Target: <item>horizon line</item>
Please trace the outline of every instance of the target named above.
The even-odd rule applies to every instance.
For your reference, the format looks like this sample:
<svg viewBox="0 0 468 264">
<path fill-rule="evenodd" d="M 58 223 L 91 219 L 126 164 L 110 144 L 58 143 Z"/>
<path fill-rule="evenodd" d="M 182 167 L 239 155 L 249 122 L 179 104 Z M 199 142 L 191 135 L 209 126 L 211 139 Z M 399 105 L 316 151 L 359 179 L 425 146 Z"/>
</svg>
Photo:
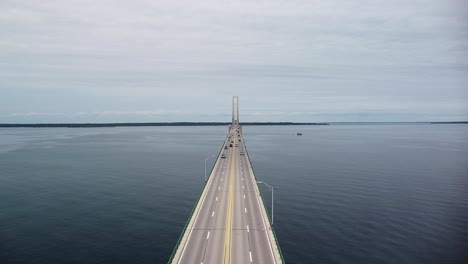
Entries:
<svg viewBox="0 0 468 264">
<path fill-rule="evenodd" d="M 39 128 L 40 127 L 103 127 L 146 126 L 213 126 L 228 125 L 232 122 L 197 122 L 180 121 L 176 122 L 109 122 L 93 123 L 89 122 L 81 123 L 0 123 L 0 128 L 23 127 Z M 267 122 L 260 122 L 254 121 L 252 122 L 240 122 L 241 125 L 251 126 L 260 125 L 320 125 L 343 124 L 468 124 L 468 121 L 360 121 L 326 122 L 293 122 L 285 121 L 275 122 L 271 121 Z"/>
</svg>

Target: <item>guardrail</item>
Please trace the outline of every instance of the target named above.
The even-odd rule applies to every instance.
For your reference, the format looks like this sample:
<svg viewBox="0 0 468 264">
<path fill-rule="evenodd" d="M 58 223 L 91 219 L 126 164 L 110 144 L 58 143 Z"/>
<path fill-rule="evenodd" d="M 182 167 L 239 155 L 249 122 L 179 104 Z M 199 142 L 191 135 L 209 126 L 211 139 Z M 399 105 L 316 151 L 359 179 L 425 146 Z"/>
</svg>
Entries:
<svg viewBox="0 0 468 264">
<path fill-rule="evenodd" d="M 213 172 L 213 170 L 218 162 L 220 158 L 221 152 L 222 152 L 224 147 L 227 142 L 229 137 L 229 132 L 219 152 L 215 163 L 214 163 L 209 175 L 207 179 L 207 181 L 205 181 L 204 186 L 199 195 L 197 201 L 194 206 L 187 221 L 179 238 L 167 263 L 169 264 L 172 262 L 175 255 L 180 245 L 180 243 L 184 235 L 187 230 L 187 227 L 189 223 L 193 216 L 193 214 L 198 205 L 199 202 L 202 195 L 211 176 Z"/>
<path fill-rule="evenodd" d="M 274 227 L 271 223 L 272 220 L 270 212 L 267 210 L 266 210 L 268 218 L 269 219 L 272 232 L 275 238 L 278 249 L 282 262 L 285 263 L 284 257 L 282 253 Z M 255 185 L 256 183 L 258 188 L 258 186 L 257 179 L 255 175 L 255 172 L 250 159 L 250 154 L 249 156 L 248 151 L 245 143 L 245 139 L 242 140 L 244 147 L 244 149 L 247 155 L 248 160 L 253 173 L 253 176 L 255 180 Z M 260 195 L 262 199 L 261 198 L 264 208 L 268 208 L 266 206 L 262 192 L 260 190 Z"/>
</svg>

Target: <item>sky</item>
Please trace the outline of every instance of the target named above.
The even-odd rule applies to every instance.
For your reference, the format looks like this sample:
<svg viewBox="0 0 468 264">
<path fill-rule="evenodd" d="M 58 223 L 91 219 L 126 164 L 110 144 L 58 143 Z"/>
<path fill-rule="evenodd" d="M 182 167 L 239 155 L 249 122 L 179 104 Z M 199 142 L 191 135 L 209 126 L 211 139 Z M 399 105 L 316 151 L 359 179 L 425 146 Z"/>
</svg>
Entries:
<svg viewBox="0 0 468 264">
<path fill-rule="evenodd" d="M 300 122 L 441 121 L 468 120 L 468 2 L 464 0 L 322 0 L 238 0 L 234 1 L 216 0 L 150 0 L 55 0 L 0 0 L 0 123 L 121 122 L 230 121 L 232 95 L 240 96 L 240 121 L 285 121 Z"/>
</svg>

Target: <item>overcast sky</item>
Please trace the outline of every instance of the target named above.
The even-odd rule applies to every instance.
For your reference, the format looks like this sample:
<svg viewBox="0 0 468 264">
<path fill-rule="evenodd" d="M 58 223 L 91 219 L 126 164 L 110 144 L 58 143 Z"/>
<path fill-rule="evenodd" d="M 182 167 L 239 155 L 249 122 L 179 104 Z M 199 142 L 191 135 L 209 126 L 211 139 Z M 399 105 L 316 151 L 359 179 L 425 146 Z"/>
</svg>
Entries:
<svg viewBox="0 0 468 264">
<path fill-rule="evenodd" d="M 321 1 L 269 0 L 202 1 L 120 0 L 99 1 L 73 0 L 0 0 L 0 123 L 41 122 L 129 122 L 172 121 L 230 121 L 231 95 L 240 96 L 240 121 L 295 121 L 300 122 L 329 121 L 399 121 L 468 120 L 468 5 L 466 0 L 325 0 Z"/>
</svg>

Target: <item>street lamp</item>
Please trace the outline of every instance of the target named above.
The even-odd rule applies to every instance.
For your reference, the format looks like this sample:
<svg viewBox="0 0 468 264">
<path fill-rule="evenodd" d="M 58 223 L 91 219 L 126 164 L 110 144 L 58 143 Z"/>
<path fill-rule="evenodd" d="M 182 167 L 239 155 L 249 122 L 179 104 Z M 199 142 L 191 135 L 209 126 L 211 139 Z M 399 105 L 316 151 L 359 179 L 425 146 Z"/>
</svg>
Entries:
<svg viewBox="0 0 468 264">
<path fill-rule="evenodd" d="M 271 209 L 272 207 L 271 220 L 272 220 L 271 223 L 272 227 L 274 224 L 274 187 L 266 183 L 261 181 L 257 181 L 257 183 L 262 184 L 263 184 L 271 190 L 271 196 L 272 194 L 271 201 Z"/>
<path fill-rule="evenodd" d="M 205 164 L 204 162 L 205 166 L 205 183 L 207 180 L 207 176 L 206 163 L 209 158 L 213 158 L 216 156 L 212 155 L 210 156 L 205 159 Z"/>
</svg>

